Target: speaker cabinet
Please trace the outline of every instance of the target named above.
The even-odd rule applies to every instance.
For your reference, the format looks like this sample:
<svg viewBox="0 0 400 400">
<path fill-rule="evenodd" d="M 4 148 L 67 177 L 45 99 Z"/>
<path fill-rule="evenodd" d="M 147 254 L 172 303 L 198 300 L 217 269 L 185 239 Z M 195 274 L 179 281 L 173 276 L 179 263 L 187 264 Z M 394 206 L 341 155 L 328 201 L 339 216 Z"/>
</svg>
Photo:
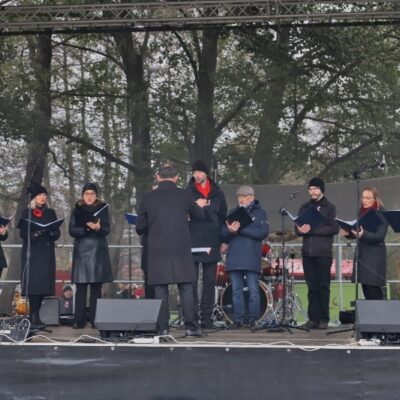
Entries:
<svg viewBox="0 0 400 400">
<path fill-rule="evenodd" d="M 113 332 L 148 333 L 157 332 L 161 306 L 161 300 L 115 299 L 98 299 L 96 311 L 95 324 L 101 332 Z"/>
<path fill-rule="evenodd" d="M 41 321 L 47 325 L 59 325 L 59 297 L 45 297 L 42 302 L 39 314 Z"/>
<path fill-rule="evenodd" d="M 390 343 L 397 343 L 400 339 L 400 300 L 356 300 L 355 317 L 355 332 L 357 340 L 364 338 L 368 339 L 372 337 L 376 337 Z"/>
</svg>

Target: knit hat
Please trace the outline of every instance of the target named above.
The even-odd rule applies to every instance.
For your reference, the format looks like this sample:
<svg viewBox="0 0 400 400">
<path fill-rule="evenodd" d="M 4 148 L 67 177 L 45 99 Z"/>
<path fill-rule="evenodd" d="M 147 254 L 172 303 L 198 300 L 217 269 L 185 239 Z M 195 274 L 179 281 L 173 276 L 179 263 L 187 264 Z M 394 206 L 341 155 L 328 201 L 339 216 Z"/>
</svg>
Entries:
<svg viewBox="0 0 400 400">
<path fill-rule="evenodd" d="M 98 193 L 98 189 L 96 185 L 96 184 L 89 182 L 85 184 L 82 189 L 82 196 L 84 192 L 88 190 L 94 191 L 97 195 Z"/>
<path fill-rule="evenodd" d="M 236 192 L 236 195 L 241 195 L 248 196 L 246 195 L 254 196 L 255 194 L 255 193 L 254 189 L 250 186 L 246 185 L 243 185 L 239 187 Z"/>
<path fill-rule="evenodd" d="M 192 166 L 192 171 L 201 171 L 207 174 L 207 175 L 209 174 L 209 170 L 205 162 L 201 160 L 197 160 Z"/>
<path fill-rule="evenodd" d="M 47 191 L 46 188 L 36 183 L 33 183 L 30 188 L 30 194 L 31 200 L 33 199 L 40 194 L 44 193 L 45 194 L 47 195 Z"/>
<path fill-rule="evenodd" d="M 325 191 L 325 184 L 323 180 L 321 178 L 317 177 L 314 177 L 309 181 L 308 188 L 312 187 L 316 187 L 320 189 L 323 194 Z"/>
</svg>

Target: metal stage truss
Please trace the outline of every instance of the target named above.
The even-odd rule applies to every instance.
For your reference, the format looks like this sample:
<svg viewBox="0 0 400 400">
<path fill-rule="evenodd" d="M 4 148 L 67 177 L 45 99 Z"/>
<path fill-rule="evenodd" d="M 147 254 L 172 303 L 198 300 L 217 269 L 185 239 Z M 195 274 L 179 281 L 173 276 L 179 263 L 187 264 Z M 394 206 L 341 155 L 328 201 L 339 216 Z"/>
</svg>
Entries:
<svg viewBox="0 0 400 400">
<path fill-rule="evenodd" d="M 232 28 L 247 25 L 278 24 L 321 25 L 384 24 L 398 23 L 400 19 L 400 0 L 381 0 L 377 1 L 363 0 L 352 1 L 342 0 L 266 0 L 238 1 L 192 1 L 172 2 L 166 1 L 118 4 L 114 3 L 102 4 L 38 5 L 19 5 L 18 1 L 1 1 L 0 14 L 0 35 L 32 34 L 48 32 L 59 33 L 82 32 L 98 32 L 123 30 L 136 31 L 159 31 L 190 29 L 199 29 L 207 27 L 223 26 Z"/>
</svg>

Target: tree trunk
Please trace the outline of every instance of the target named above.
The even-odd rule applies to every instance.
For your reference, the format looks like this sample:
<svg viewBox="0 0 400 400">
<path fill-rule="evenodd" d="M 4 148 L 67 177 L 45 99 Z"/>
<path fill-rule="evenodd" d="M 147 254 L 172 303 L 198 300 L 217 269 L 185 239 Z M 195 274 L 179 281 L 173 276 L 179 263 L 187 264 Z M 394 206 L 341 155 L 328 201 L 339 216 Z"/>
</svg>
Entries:
<svg viewBox="0 0 400 400">
<path fill-rule="evenodd" d="M 32 122 L 33 126 L 31 134 L 26 137 L 28 153 L 28 157 L 24 182 L 18 202 L 17 207 L 16 220 L 18 221 L 23 209 L 26 207 L 29 200 L 27 192 L 27 188 L 34 182 L 41 183 L 44 174 L 51 135 L 51 99 L 50 95 L 52 50 L 51 45 L 51 35 L 43 34 L 34 37 L 27 37 L 30 57 L 34 78 L 35 78 L 33 115 L 36 117 Z M 20 258 L 20 252 L 16 251 L 12 253 L 9 266 L 6 277 L 7 280 L 19 280 L 21 271 Z M 0 313 L 10 313 L 14 290 L 14 285 L 7 285 L 3 291 L 0 298 Z M 12 239 L 14 243 L 20 243 L 19 232 L 16 228 Z"/>
</svg>

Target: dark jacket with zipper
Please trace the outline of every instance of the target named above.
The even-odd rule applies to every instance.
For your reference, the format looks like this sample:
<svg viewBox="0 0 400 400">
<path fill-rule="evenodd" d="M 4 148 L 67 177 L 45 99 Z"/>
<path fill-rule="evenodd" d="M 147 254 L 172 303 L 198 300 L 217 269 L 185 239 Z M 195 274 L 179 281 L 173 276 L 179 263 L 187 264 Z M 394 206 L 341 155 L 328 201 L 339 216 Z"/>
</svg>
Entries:
<svg viewBox="0 0 400 400">
<path fill-rule="evenodd" d="M 222 227 L 221 231 L 224 242 L 228 244 L 228 249 L 226 259 L 226 271 L 245 270 L 259 273 L 261 268 L 262 246 L 262 241 L 269 235 L 269 225 L 266 212 L 261 207 L 256 199 L 246 210 L 254 222 L 240 230 L 236 234 L 230 233 L 225 223 Z M 232 212 L 238 208 L 237 206 Z"/>
<path fill-rule="evenodd" d="M 192 247 L 211 247 L 211 252 L 208 256 L 207 254 L 194 255 L 195 262 L 210 263 L 215 263 L 221 260 L 220 251 L 221 239 L 220 234 L 221 226 L 224 225 L 227 213 L 227 203 L 223 192 L 218 185 L 212 180 L 208 178 L 210 182 L 210 192 L 207 198 L 211 204 L 203 208 L 206 217 L 203 219 L 192 218 L 189 224 Z M 187 189 L 191 194 L 194 201 L 198 200 L 200 198 L 206 198 L 197 190 L 194 179 L 193 177 L 188 184 Z"/>
<path fill-rule="evenodd" d="M 311 200 L 303 204 L 298 211 L 298 215 L 301 215 L 304 211 L 310 207 L 316 207 L 319 212 L 326 218 L 327 222 L 315 229 L 305 234 L 300 233 L 296 225 L 295 228 L 296 234 L 303 237 L 302 254 L 303 257 L 328 257 L 332 258 L 333 254 L 333 238 L 339 231 L 339 226 L 336 220 L 336 207 L 324 196 L 318 201 L 313 201 Z"/>
</svg>

